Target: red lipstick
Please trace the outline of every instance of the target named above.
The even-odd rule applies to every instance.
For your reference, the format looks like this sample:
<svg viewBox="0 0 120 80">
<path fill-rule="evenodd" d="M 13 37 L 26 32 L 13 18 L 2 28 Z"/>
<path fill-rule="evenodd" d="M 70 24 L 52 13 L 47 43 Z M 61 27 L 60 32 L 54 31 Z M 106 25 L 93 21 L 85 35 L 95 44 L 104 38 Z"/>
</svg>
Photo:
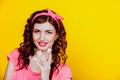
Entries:
<svg viewBox="0 0 120 80">
<path fill-rule="evenodd" d="M 47 42 L 38 42 L 38 43 L 41 47 L 45 47 L 47 44 Z"/>
</svg>

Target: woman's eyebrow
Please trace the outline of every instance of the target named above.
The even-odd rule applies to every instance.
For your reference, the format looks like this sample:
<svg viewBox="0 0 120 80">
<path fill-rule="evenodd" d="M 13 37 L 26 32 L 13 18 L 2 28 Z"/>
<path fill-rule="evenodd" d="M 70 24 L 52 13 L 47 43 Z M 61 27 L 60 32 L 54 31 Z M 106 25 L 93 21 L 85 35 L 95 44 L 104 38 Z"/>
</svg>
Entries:
<svg viewBox="0 0 120 80">
<path fill-rule="evenodd" d="M 40 30 L 38 29 L 32 29 L 35 30 Z"/>
<path fill-rule="evenodd" d="M 48 31 L 52 32 L 54 30 L 48 29 L 44 31 Z M 38 29 L 34 29 L 32 30 L 41 31 Z"/>
<path fill-rule="evenodd" d="M 45 30 L 48 31 L 54 31 L 52 30 Z"/>
</svg>

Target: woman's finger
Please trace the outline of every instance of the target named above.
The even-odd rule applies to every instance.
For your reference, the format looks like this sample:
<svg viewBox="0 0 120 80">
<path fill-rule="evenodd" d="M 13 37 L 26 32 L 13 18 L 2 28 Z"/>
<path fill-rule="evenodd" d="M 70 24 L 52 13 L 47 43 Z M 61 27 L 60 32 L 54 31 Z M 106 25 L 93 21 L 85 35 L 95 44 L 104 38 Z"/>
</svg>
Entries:
<svg viewBox="0 0 120 80">
<path fill-rule="evenodd" d="M 45 67 L 46 65 L 49 69 L 50 67 L 50 66 L 46 59 L 45 59 L 44 55 L 41 55 L 41 59 Z"/>
<path fill-rule="evenodd" d="M 41 65 L 37 57 L 35 60 L 35 61 L 38 66 L 40 69 L 41 70 L 45 69 L 43 68 L 45 67 Z"/>
<path fill-rule="evenodd" d="M 39 59 L 42 54 L 41 50 L 37 50 L 36 54 L 37 52 L 37 59 L 38 57 Z"/>
<path fill-rule="evenodd" d="M 49 57 L 48 61 L 49 65 L 51 65 L 52 59 L 52 55 L 53 54 L 49 53 Z"/>
</svg>

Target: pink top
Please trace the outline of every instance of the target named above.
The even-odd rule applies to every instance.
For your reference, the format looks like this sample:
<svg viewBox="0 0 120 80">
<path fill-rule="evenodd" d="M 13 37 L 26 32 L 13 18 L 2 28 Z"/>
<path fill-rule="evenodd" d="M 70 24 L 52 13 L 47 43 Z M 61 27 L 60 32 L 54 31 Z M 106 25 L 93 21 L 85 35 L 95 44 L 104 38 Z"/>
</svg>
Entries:
<svg viewBox="0 0 120 80">
<path fill-rule="evenodd" d="M 25 70 L 25 68 L 21 70 L 17 71 L 15 70 L 18 69 L 17 63 L 18 61 L 19 52 L 18 49 L 16 49 L 9 54 L 8 55 L 8 59 L 12 62 L 14 66 L 14 70 L 12 74 L 12 79 L 10 80 L 41 80 L 40 77 L 40 73 L 33 72 L 30 67 L 29 65 L 27 70 L 26 68 Z M 59 69 L 59 73 L 57 75 L 55 71 L 53 74 L 52 80 L 64 80 L 68 78 L 72 78 L 72 74 L 69 66 L 65 64 L 63 67 L 61 66 L 62 64 L 57 68 Z"/>
</svg>

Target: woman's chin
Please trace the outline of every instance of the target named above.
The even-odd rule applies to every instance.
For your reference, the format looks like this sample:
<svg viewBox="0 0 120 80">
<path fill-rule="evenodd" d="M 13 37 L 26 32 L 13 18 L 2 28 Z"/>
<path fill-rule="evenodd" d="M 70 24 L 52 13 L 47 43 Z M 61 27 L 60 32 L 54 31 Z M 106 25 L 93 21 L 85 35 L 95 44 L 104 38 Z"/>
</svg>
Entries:
<svg viewBox="0 0 120 80">
<path fill-rule="evenodd" d="M 38 47 L 38 49 L 42 51 L 45 51 L 49 48 L 45 47 Z"/>
</svg>

